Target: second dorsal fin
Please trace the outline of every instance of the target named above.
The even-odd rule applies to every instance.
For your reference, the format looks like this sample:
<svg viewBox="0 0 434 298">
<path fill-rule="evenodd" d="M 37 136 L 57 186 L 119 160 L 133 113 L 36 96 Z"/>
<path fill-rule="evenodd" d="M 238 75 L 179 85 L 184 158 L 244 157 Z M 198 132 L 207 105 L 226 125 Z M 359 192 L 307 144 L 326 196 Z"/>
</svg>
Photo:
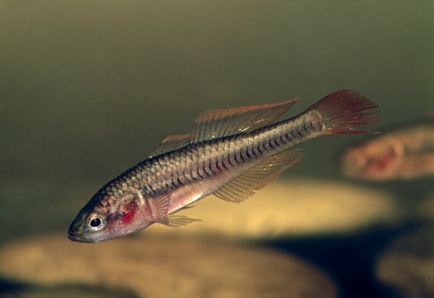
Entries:
<svg viewBox="0 0 434 298">
<path fill-rule="evenodd" d="M 217 138 L 249 131 L 262 127 L 274 121 L 287 111 L 297 101 L 297 98 L 288 101 L 274 104 L 267 104 L 259 106 L 246 106 L 237 108 L 210 110 L 202 112 L 196 119 L 190 134 L 171 135 L 167 137 L 151 152 L 150 157 L 152 157 L 187 146 L 190 143 L 194 143 L 206 140 L 211 140 Z"/>
<path fill-rule="evenodd" d="M 194 143 L 206 140 L 210 140 L 221 137 L 250 131 L 264 126 L 274 121 L 287 111 L 296 101 L 298 99 L 294 99 L 289 101 L 273 104 L 269 104 L 258 106 L 246 106 L 237 108 L 210 110 L 202 112 L 196 119 L 191 133 L 190 142 Z"/>
</svg>

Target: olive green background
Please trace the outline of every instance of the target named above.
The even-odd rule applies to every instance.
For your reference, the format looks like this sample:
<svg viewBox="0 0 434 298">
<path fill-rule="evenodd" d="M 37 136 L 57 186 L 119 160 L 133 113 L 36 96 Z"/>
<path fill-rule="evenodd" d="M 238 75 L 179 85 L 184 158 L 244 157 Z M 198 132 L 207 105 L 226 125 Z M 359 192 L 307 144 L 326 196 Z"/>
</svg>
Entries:
<svg viewBox="0 0 434 298">
<path fill-rule="evenodd" d="M 270 103 L 301 97 L 287 115 L 295 115 L 328 93 L 345 88 L 358 90 L 379 104 L 384 112 L 384 126 L 413 121 L 434 113 L 434 22 L 432 1 L 345 1 L 341 0 L 323 1 L 229 1 L 40 1 L 0 0 L 0 243 L 28 235 L 45 234 L 56 231 L 65 232 L 79 210 L 103 184 L 131 166 L 146 158 L 151 150 L 167 135 L 188 132 L 196 116 L 206 109 Z M 360 137 L 347 135 L 315 139 L 301 145 L 307 155 L 300 162 L 285 173 L 286 177 L 301 176 L 342 179 L 332 168 L 332 159 L 336 151 Z M 381 189 L 385 184 L 373 184 Z"/>
</svg>

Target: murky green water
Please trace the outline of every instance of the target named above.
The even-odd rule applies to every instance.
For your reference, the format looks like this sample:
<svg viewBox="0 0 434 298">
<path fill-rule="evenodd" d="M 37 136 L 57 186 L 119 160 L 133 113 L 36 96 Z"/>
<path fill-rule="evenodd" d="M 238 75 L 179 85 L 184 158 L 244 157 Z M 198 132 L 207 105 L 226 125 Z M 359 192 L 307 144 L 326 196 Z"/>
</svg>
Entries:
<svg viewBox="0 0 434 298">
<path fill-rule="evenodd" d="M 89 1 L 34 1 L 0 0 L 0 244 L 25 236 L 62 231 L 66 234 L 68 226 L 78 211 L 100 186 L 124 170 L 142 160 L 167 135 L 188 132 L 196 115 L 205 109 L 277 102 L 300 96 L 302 100 L 288 113 L 294 115 L 330 92 L 344 88 L 357 89 L 378 103 L 384 111 L 384 126 L 415 120 L 434 112 L 434 22 L 432 16 L 434 6 L 431 1 L 322 1 Z M 358 137 L 335 136 L 310 141 L 302 146 L 307 153 L 303 160 L 288 171 L 286 175 L 343 179 L 332 170 L 330 161 L 335 151 Z M 412 183 L 416 194 L 422 195 L 432 180 Z M 398 187 L 412 191 L 398 183 L 375 185 L 379 188 Z"/>
</svg>

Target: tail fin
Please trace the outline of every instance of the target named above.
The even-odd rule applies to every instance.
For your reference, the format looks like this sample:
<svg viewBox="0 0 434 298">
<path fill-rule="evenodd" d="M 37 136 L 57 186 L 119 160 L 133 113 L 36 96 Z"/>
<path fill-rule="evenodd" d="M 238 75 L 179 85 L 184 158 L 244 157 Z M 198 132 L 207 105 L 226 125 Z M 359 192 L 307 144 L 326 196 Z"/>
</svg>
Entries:
<svg viewBox="0 0 434 298">
<path fill-rule="evenodd" d="M 315 110 L 320 113 L 328 131 L 327 134 L 369 134 L 374 132 L 353 129 L 352 127 L 369 126 L 379 124 L 381 123 L 381 111 L 376 103 L 361 95 L 359 92 L 352 90 L 340 90 L 326 96 L 308 108 L 306 112 Z"/>
</svg>

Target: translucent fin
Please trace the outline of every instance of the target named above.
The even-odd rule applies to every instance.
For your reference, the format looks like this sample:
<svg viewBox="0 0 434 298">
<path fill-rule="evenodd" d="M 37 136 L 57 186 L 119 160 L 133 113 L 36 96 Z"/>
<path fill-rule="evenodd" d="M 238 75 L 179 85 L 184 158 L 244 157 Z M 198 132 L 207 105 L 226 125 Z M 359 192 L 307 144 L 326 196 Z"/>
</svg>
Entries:
<svg viewBox="0 0 434 298">
<path fill-rule="evenodd" d="M 356 130 L 351 127 L 369 126 L 381 123 L 381 111 L 376 104 L 356 91 L 352 90 L 340 90 L 328 95 L 316 103 L 309 107 L 306 111 L 318 111 L 324 119 L 328 131 L 327 134 L 368 134 L 373 132 L 362 130 Z"/>
<path fill-rule="evenodd" d="M 168 218 L 169 220 L 167 225 L 171 227 L 178 227 L 186 225 L 192 223 L 192 222 L 201 221 L 200 219 L 196 219 L 185 217 L 187 216 L 179 215 L 170 215 Z"/>
<path fill-rule="evenodd" d="M 293 99 L 288 101 L 274 104 L 269 104 L 258 106 L 246 106 L 237 108 L 223 109 L 205 111 L 198 116 L 194 124 L 191 135 L 191 142 L 194 143 L 206 140 L 210 140 L 221 137 L 250 131 L 264 126 L 272 122 L 278 118 L 283 114 L 294 104 L 297 99 Z"/>
<path fill-rule="evenodd" d="M 167 225 L 169 224 L 169 221 L 167 213 L 168 213 L 168 209 L 170 201 L 170 195 L 166 192 L 162 192 L 158 193 L 154 198 L 149 199 L 149 204 L 152 211 L 153 216 L 156 222 Z"/>
<path fill-rule="evenodd" d="M 172 135 L 165 138 L 159 146 L 158 146 L 151 152 L 150 157 L 156 156 L 161 154 L 181 148 L 189 144 L 190 140 L 190 134 L 181 134 L 179 135 Z"/>
<path fill-rule="evenodd" d="M 299 151 L 285 151 L 269 158 L 243 174 L 229 182 L 217 190 L 214 195 L 224 200 L 231 202 L 240 202 L 246 199 L 254 193 L 254 190 L 257 190 L 263 187 L 276 178 L 285 170 L 300 160 L 303 154 Z"/>
</svg>

